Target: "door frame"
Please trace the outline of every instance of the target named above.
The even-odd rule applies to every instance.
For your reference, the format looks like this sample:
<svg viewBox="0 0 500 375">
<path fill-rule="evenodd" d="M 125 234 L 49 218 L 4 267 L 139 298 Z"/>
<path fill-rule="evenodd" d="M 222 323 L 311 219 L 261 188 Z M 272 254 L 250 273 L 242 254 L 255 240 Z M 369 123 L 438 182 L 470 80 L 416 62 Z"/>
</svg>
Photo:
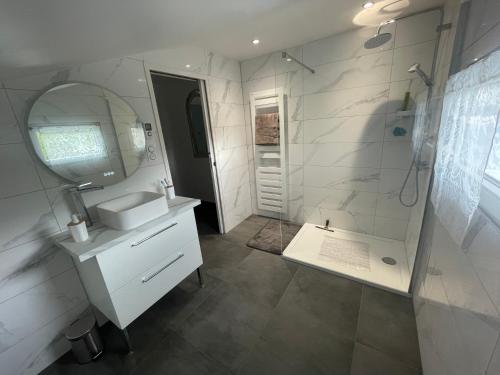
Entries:
<svg viewBox="0 0 500 375">
<path fill-rule="evenodd" d="M 217 156 L 215 150 L 213 138 L 213 130 L 210 118 L 210 108 L 208 102 L 209 97 L 207 93 L 208 88 L 206 83 L 209 77 L 198 73 L 182 71 L 175 69 L 170 69 L 160 66 L 152 64 L 144 63 L 145 75 L 149 92 L 155 121 L 156 131 L 159 137 L 159 141 L 167 175 L 173 182 L 171 173 L 160 119 L 158 109 L 157 101 L 152 80 L 152 74 L 171 76 L 174 78 L 196 80 L 198 83 L 203 109 L 204 123 L 209 153 L 209 160 L 215 199 L 220 234 L 225 233 L 224 217 L 222 207 L 222 200 L 219 175 L 217 167 Z"/>
</svg>

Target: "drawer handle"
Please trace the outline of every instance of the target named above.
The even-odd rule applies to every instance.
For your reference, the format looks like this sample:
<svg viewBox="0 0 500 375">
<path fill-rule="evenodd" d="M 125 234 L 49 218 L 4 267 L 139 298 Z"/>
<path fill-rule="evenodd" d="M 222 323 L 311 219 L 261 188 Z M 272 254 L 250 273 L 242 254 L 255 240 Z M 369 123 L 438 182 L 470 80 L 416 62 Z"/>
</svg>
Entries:
<svg viewBox="0 0 500 375">
<path fill-rule="evenodd" d="M 184 256 L 184 254 L 182 253 L 178 253 L 177 257 L 156 271 L 152 274 L 148 276 L 142 278 L 142 283 L 146 283 L 152 279 L 160 273 L 176 262 Z"/>
<path fill-rule="evenodd" d="M 131 247 L 134 247 L 139 245 L 145 242 L 163 232 L 169 229 L 170 229 L 178 224 L 179 223 L 175 222 L 170 225 L 160 230 L 141 240 L 131 244 Z"/>
</svg>

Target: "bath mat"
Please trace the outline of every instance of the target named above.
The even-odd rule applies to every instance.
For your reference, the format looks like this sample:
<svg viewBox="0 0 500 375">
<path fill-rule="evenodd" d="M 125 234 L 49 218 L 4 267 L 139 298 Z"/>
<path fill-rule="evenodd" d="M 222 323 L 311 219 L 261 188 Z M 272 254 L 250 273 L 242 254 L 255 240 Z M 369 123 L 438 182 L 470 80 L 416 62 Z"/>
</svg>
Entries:
<svg viewBox="0 0 500 375">
<path fill-rule="evenodd" d="M 288 245 L 300 229 L 301 225 L 285 222 L 281 222 L 281 231 L 280 228 L 280 220 L 270 220 L 255 236 L 248 241 L 247 246 L 256 249 L 272 253 L 281 255 L 283 251 Z"/>
</svg>

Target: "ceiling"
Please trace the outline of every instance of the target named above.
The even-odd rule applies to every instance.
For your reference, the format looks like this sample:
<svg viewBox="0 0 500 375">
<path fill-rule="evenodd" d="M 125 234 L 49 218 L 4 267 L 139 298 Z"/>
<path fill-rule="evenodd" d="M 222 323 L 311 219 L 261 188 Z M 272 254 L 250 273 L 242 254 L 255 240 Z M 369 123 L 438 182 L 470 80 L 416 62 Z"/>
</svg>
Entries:
<svg viewBox="0 0 500 375">
<path fill-rule="evenodd" d="M 361 8 L 362 0 L 104 0 L 1 0 L 0 25 L 0 77 L 13 76 L 49 70 L 69 64 L 75 64 L 128 55 L 155 49 L 166 48 L 182 45 L 200 45 L 229 57 L 241 60 L 300 44 L 357 27 L 361 24 L 371 24 L 379 22 L 381 18 L 409 14 L 440 5 L 443 0 L 375 0 L 377 8 L 365 11 Z M 262 41 L 256 48 L 250 41 L 256 37 Z M 383 3 L 391 12 L 382 12 L 378 3 Z"/>
</svg>

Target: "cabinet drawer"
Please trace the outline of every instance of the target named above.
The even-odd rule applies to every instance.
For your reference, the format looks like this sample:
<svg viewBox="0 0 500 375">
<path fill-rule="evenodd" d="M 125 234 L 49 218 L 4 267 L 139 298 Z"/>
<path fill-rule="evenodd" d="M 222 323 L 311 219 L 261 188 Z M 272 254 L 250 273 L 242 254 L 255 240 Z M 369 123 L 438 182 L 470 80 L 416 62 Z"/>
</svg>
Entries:
<svg viewBox="0 0 500 375">
<path fill-rule="evenodd" d="M 97 260 L 103 276 L 108 292 L 111 293 L 146 270 L 158 264 L 164 259 L 194 239 L 198 240 L 196 224 L 193 211 L 191 210 L 166 221 L 161 225 L 155 227 L 136 236 L 97 256 Z"/>
<path fill-rule="evenodd" d="M 145 271 L 139 276 L 135 278 L 130 282 L 114 292 L 111 297 L 118 321 L 113 321 L 119 328 L 124 328 L 173 288 L 202 264 L 202 259 L 200 247 L 197 238 L 168 256 L 156 265 Z"/>
</svg>

